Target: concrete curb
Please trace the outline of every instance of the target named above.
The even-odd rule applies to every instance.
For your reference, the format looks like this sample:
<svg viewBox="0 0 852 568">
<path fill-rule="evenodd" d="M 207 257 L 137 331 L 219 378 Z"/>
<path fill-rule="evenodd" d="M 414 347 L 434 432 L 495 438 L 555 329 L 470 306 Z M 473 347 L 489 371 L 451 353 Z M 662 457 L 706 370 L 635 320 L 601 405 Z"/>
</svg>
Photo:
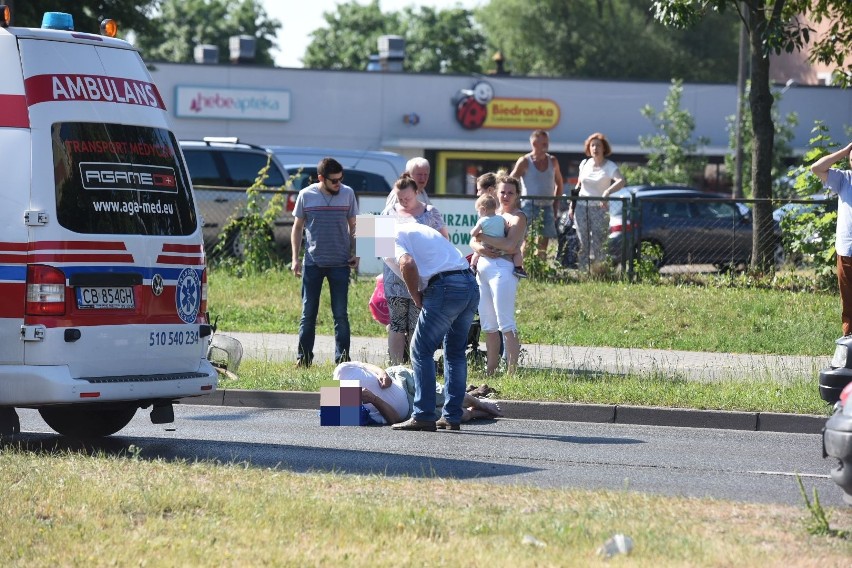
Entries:
<svg viewBox="0 0 852 568">
<path fill-rule="evenodd" d="M 506 418 L 519 419 L 625 424 L 781 432 L 787 433 L 820 434 L 829 417 L 813 415 L 801 415 L 761 412 L 749 412 L 683 409 L 651 407 L 520 401 L 500 401 Z M 319 409 L 319 394 L 312 392 L 245 390 L 239 389 L 221 389 L 211 394 L 181 400 L 182 404 L 285 409 Z"/>
</svg>

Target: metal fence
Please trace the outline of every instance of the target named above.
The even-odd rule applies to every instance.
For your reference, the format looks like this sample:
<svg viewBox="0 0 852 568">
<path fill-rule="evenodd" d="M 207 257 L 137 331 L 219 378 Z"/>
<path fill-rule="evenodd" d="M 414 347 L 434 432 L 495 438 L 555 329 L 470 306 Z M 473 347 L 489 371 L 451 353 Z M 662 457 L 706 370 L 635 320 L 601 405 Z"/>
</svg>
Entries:
<svg viewBox="0 0 852 568">
<path fill-rule="evenodd" d="M 797 239 L 809 239 L 811 248 L 822 250 L 833 247 L 833 240 L 821 234 L 792 234 L 795 219 L 807 212 L 822 213 L 835 207 L 834 202 L 809 199 L 759 200 L 718 197 L 664 195 L 657 192 L 647 197 L 640 194 L 610 199 L 579 197 L 575 200 L 576 215 L 571 224 L 566 206 L 557 222 L 558 241 L 557 262 L 564 267 L 592 273 L 596 263 L 605 262 L 615 263 L 632 280 L 639 266 L 656 268 L 663 274 L 721 271 L 746 268 L 751 264 L 755 251 L 768 267 L 776 269 L 787 268 L 808 269 L 813 261 L 813 255 L 804 254 L 792 244 Z M 765 220 L 761 226 L 755 226 L 754 209 L 763 207 Z M 596 214 L 583 214 L 589 210 Z M 760 236 L 755 240 L 755 230 Z"/>
<path fill-rule="evenodd" d="M 617 267 L 632 281 L 640 268 L 651 266 L 664 274 L 706 272 L 745 268 L 750 264 L 754 250 L 754 208 L 765 207 L 769 214 L 762 229 L 760 255 L 769 257 L 776 268 L 787 267 L 808 268 L 812 258 L 789 249 L 790 238 L 781 219 L 786 216 L 795 217 L 807 211 L 821 212 L 837 206 L 834 200 L 817 201 L 811 199 L 779 200 L 734 199 L 719 197 L 678 196 L 675 190 L 669 196 L 658 191 L 649 196 L 639 193 L 626 197 L 595 198 L 579 197 L 573 199 L 577 215 L 569 219 L 569 198 L 563 197 L 559 214 L 555 220 L 557 237 L 551 245 L 550 260 L 565 268 L 591 274 L 600 262 Z M 246 191 L 197 185 L 195 195 L 204 223 L 203 233 L 209 261 L 213 265 L 226 258 L 241 258 L 239 234 L 225 231 L 229 220 L 244 215 L 246 210 Z M 286 205 L 271 227 L 269 237 L 274 244 L 274 253 L 282 263 L 290 262 L 290 236 L 293 222 L 292 209 L 297 192 L 284 192 Z M 456 211 L 468 211 L 468 215 L 449 214 L 454 209 L 449 202 L 438 205 L 447 223 L 462 234 L 467 234 L 475 220 L 472 196 L 453 196 Z M 260 203 L 263 208 L 279 190 L 260 191 Z M 553 198 L 534 198 L 543 208 L 552 206 Z M 540 230 L 535 220 L 528 220 L 533 231 Z M 459 217 L 470 226 L 458 227 Z M 833 247 L 833 241 L 824 243 L 822 247 Z M 359 199 L 376 196 L 364 193 Z M 812 241 L 819 240 L 820 236 L 814 234 Z"/>
</svg>

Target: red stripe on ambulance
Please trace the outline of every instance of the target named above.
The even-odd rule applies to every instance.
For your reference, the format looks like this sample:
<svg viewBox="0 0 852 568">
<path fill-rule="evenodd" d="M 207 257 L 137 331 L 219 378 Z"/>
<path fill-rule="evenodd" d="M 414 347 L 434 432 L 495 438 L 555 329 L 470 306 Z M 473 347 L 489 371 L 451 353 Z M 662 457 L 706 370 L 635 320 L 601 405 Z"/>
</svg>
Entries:
<svg viewBox="0 0 852 568">
<path fill-rule="evenodd" d="M 25 128 L 30 128 L 29 118 L 29 114 L 25 95 L 0 94 L 0 127 Z"/>
<path fill-rule="evenodd" d="M 91 263 L 95 262 L 112 263 L 134 263 L 134 257 L 130 254 L 97 254 L 89 253 L 85 254 L 53 253 L 30 253 L 27 258 L 29 262 L 34 263 L 52 262 L 65 263 Z"/>
<path fill-rule="evenodd" d="M 201 266 L 205 264 L 205 259 L 202 257 L 183 256 L 162 254 L 157 257 L 156 263 L 161 264 L 175 264 L 195 266 Z"/>
<path fill-rule="evenodd" d="M 203 247 L 200 245 L 196 245 L 174 244 L 165 243 L 162 248 L 162 252 L 167 253 L 167 252 L 190 253 L 201 253 Z"/>
<path fill-rule="evenodd" d="M 45 102 L 73 102 L 77 101 L 114 103 L 147 106 L 165 110 L 165 105 L 155 85 L 148 82 L 108 76 L 79 74 L 48 74 L 33 76 L 25 79 L 26 102 L 30 106 Z"/>
<path fill-rule="evenodd" d="M 30 244 L 29 250 L 86 250 L 109 251 L 125 251 L 127 246 L 122 242 L 96 241 L 36 241 Z M 2 244 L 0 244 L 0 250 L 2 250 Z"/>
</svg>

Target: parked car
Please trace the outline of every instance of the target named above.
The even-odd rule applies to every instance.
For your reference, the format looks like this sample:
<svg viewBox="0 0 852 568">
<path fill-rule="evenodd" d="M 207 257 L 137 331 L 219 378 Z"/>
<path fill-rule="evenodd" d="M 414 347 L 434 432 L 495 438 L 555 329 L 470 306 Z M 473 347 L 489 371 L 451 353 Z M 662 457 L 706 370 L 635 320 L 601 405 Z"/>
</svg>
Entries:
<svg viewBox="0 0 852 568">
<path fill-rule="evenodd" d="M 819 390 L 821 398 L 827 402 L 834 404 L 839 400 L 840 394 L 847 385 L 852 382 L 852 336 L 845 336 L 836 340 L 836 347 L 829 367 L 819 372 Z"/>
<path fill-rule="evenodd" d="M 262 146 L 241 142 L 235 138 L 208 137 L 200 141 L 181 141 L 180 146 L 184 154 L 202 218 L 205 245 L 210 251 L 218 243 L 221 232 L 233 215 L 240 215 L 246 203 L 245 190 L 254 184 L 260 170 L 269 165 L 265 185 L 271 189 L 279 189 L 290 181 L 285 209 L 274 223 L 273 236 L 277 251 L 285 260 L 290 258 L 290 239 L 296 195 L 299 190 L 317 181 L 317 164 L 325 156 L 335 157 L 344 167 L 344 182 L 358 193 L 369 192 L 387 194 L 405 166 L 405 160 L 401 155 L 388 152 L 382 152 L 276 146 Z M 233 256 L 241 256 L 239 233 L 233 232 L 227 235 L 226 251 Z"/>
<path fill-rule="evenodd" d="M 715 193 L 705 192 L 684 186 L 644 186 L 627 186 L 613 194 L 610 202 L 609 253 L 619 263 L 631 241 L 624 242 L 626 237 L 631 236 L 633 244 L 639 252 L 643 243 L 649 243 L 659 248 L 661 256 L 657 262 L 658 266 L 676 264 L 713 264 L 719 267 L 746 264 L 751 259 L 753 224 L 750 210 Z M 773 251 L 777 263 L 783 262 L 783 249 L 776 223 Z M 639 207 L 628 216 L 623 209 L 631 202 L 622 198 L 634 198 Z"/>
<path fill-rule="evenodd" d="M 837 210 L 837 198 L 823 193 L 817 193 L 804 198 L 814 203 L 805 203 L 797 201 L 787 203 L 777 208 L 773 212 L 773 219 L 779 223 L 788 215 L 797 215 L 821 209 L 827 212 Z"/>
<path fill-rule="evenodd" d="M 823 458 L 832 457 L 838 461 L 837 466 L 830 471 L 830 476 L 843 491 L 843 500 L 852 506 L 852 383 L 849 383 L 841 392 L 833 414 L 827 422 L 823 432 Z"/>
</svg>

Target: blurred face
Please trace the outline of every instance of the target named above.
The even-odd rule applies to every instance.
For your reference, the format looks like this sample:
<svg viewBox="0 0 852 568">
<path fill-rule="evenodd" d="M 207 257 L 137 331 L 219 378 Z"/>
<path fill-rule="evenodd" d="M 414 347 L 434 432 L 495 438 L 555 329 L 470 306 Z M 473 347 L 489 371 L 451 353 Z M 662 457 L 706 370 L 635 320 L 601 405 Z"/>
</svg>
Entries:
<svg viewBox="0 0 852 568">
<path fill-rule="evenodd" d="M 518 191 L 514 184 L 506 183 L 498 183 L 497 187 L 497 191 L 502 211 L 507 212 L 515 211 L 517 209 L 519 197 Z"/>
<path fill-rule="evenodd" d="M 538 154 L 547 152 L 549 147 L 549 137 L 540 135 L 535 137 L 531 138 L 531 147 L 534 153 Z"/>
<path fill-rule="evenodd" d="M 330 174 L 327 176 L 318 176 L 325 190 L 332 194 L 336 194 L 339 193 L 341 185 L 343 178 L 343 173 Z"/>
<path fill-rule="evenodd" d="M 495 189 L 494 186 L 484 186 L 480 184 L 477 184 L 476 191 L 476 196 L 478 197 L 484 194 L 489 193 L 493 193 Z"/>
<path fill-rule="evenodd" d="M 417 183 L 418 189 L 423 190 L 428 182 L 430 174 L 430 168 L 427 166 L 415 166 L 409 174 L 413 180 Z"/>
<path fill-rule="evenodd" d="M 402 209 L 407 211 L 416 209 L 418 204 L 416 191 L 410 186 L 403 189 L 396 189 L 397 199 L 399 204 Z"/>
<path fill-rule="evenodd" d="M 597 139 L 593 139 L 590 143 L 590 152 L 593 157 L 604 157 L 605 148 L 604 144 L 601 140 Z"/>
</svg>

